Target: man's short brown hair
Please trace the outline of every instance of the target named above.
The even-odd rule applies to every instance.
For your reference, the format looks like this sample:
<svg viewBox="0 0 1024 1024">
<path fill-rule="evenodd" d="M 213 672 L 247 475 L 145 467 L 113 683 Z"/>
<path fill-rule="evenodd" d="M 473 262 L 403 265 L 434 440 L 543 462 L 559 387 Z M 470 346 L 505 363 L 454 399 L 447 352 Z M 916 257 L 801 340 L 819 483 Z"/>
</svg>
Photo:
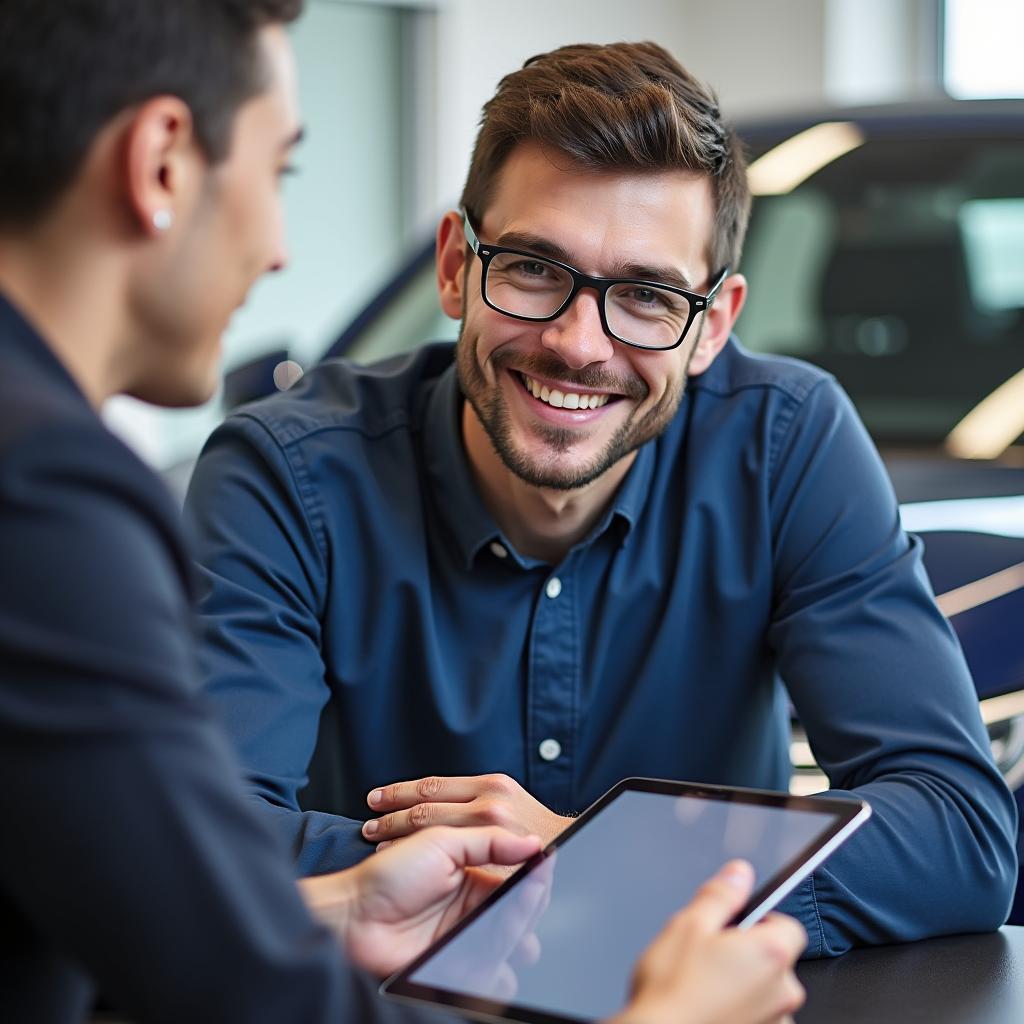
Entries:
<svg viewBox="0 0 1024 1024">
<path fill-rule="evenodd" d="M 714 92 L 687 71 L 663 48 L 651 42 L 603 45 L 585 44 L 566 46 L 530 59 L 521 69 L 503 78 L 494 97 L 486 103 L 462 198 L 462 205 L 478 224 L 492 198 L 498 175 L 513 148 L 527 140 L 563 153 L 583 168 L 595 170 L 684 170 L 709 176 L 715 205 L 714 233 L 708 244 L 709 272 L 738 266 L 749 214 L 750 198 L 741 146 L 733 131 L 723 124 Z"/>
<path fill-rule="evenodd" d="M 117 114 L 159 95 L 175 95 L 190 107 L 197 142 L 213 164 L 228 155 L 234 118 L 241 104 L 267 87 L 267 70 L 256 40 L 261 27 L 288 23 L 300 16 L 304 0 L 0 0 L 0 105 L 4 119 L 0 140 L 0 229 L 29 227 L 44 216 L 76 177 L 96 136 Z"/>
</svg>

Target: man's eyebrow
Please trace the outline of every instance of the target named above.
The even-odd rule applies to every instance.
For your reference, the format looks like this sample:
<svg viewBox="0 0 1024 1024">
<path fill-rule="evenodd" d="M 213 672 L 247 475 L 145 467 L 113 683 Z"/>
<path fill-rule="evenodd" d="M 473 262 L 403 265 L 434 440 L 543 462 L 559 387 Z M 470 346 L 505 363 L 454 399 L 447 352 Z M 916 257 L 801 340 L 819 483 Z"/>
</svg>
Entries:
<svg viewBox="0 0 1024 1024">
<path fill-rule="evenodd" d="M 686 290 L 692 290 L 692 282 L 676 268 L 668 265 L 658 266 L 654 265 L 631 263 L 621 263 L 615 266 L 613 276 L 618 277 L 630 278 L 668 285 Z"/>
<path fill-rule="evenodd" d="M 690 280 L 675 267 L 668 265 L 655 265 L 625 262 L 614 265 L 610 274 L 602 276 L 643 280 L 655 284 L 663 284 L 688 290 L 693 289 Z M 507 248 L 521 249 L 571 265 L 575 265 L 572 253 L 550 240 L 540 236 L 522 232 L 510 232 L 500 235 L 495 244 Z"/>
<path fill-rule="evenodd" d="M 520 232 L 508 232 L 499 236 L 495 244 L 507 248 L 522 249 L 566 263 L 572 264 L 572 254 L 557 244 L 541 236 Z"/>
</svg>

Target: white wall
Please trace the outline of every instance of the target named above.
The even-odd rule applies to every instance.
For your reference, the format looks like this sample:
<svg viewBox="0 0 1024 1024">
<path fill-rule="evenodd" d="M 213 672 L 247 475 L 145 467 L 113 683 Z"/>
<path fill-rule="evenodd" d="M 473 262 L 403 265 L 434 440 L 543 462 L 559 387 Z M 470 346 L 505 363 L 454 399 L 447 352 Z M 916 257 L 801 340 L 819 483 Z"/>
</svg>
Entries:
<svg viewBox="0 0 1024 1024">
<path fill-rule="evenodd" d="M 826 9 L 824 51 L 825 89 L 830 99 L 840 103 L 862 104 L 898 99 L 918 99 L 941 94 L 941 49 L 942 0 L 827 0 Z"/>
<path fill-rule="evenodd" d="M 312 0 L 291 33 L 299 67 L 300 95 L 307 137 L 294 154 L 299 176 L 284 183 L 290 262 L 287 270 L 257 282 L 244 307 L 236 314 L 224 339 L 224 366 L 229 369 L 264 352 L 286 347 L 301 361 L 313 362 L 339 328 L 362 306 L 392 269 L 409 235 L 409 214 L 403 201 L 402 177 L 406 158 L 401 115 L 403 79 L 403 35 L 399 12 L 392 6 Z M 122 397 L 107 404 L 106 422 L 154 464 L 162 468 L 194 454 L 221 417 L 219 399 L 198 410 L 165 411 Z"/>
<path fill-rule="evenodd" d="M 422 172 L 433 179 L 433 202 L 436 208 L 453 201 L 461 190 L 482 106 L 503 75 L 519 67 L 529 56 L 569 43 L 651 39 L 666 47 L 686 66 L 713 84 L 728 118 L 783 107 L 804 107 L 822 102 L 824 95 L 823 68 L 824 0 L 608 0 L 515 0 L 440 0 L 436 31 L 439 113 L 436 154 Z"/>
</svg>

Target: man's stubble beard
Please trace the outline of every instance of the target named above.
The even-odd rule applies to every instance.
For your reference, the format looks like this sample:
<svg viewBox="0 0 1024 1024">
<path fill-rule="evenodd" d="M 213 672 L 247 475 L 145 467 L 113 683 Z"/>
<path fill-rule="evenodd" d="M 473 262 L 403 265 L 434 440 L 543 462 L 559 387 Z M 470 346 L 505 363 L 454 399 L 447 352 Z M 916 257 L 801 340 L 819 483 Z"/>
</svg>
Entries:
<svg viewBox="0 0 1024 1024">
<path fill-rule="evenodd" d="M 560 467 L 557 459 L 570 451 L 580 436 L 580 431 L 537 424 L 534 429 L 550 451 L 550 458 L 545 462 L 529 457 L 516 447 L 506 402 L 498 385 L 490 389 L 476 358 L 475 345 L 467 342 L 464 316 L 456 347 L 456 368 L 461 391 L 473 408 L 495 451 L 507 469 L 529 485 L 557 490 L 575 490 L 586 486 L 601 476 L 620 460 L 665 431 L 677 412 L 685 392 L 689 365 L 703 330 L 703 321 L 699 326 L 682 374 L 675 387 L 638 421 L 631 416 L 619 427 L 599 454 L 586 466 Z M 650 390 L 640 379 L 620 379 L 599 368 L 572 371 L 553 355 L 522 357 L 516 361 L 516 370 L 562 380 L 583 389 L 614 390 L 639 403 Z M 499 350 L 491 360 L 495 381 L 499 380 L 515 353 L 506 356 Z"/>
</svg>

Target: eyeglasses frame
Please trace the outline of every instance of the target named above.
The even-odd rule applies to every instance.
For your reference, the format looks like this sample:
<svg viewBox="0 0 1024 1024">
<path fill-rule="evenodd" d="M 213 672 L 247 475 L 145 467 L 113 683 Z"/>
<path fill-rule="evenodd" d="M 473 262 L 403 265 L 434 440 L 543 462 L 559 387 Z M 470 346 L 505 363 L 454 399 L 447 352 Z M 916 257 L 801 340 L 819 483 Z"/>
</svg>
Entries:
<svg viewBox="0 0 1024 1024">
<path fill-rule="evenodd" d="M 553 321 L 562 315 L 583 288 L 591 288 L 597 291 L 600 301 L 598 306 L 602 327 L 606 334 L 625 345 L 645 351 L 672 351 L 681 345 L 697 315 L 710 309 L 718 292 L 731 270 L 727 265 L 718 274 L 712 287 L 704 294 L 662 283 L 630 278 L 606 278 L 588 275 L 569 265 L 549 257 L 512 248 L 490 245 L 480 241 L 470 221 L 468 212 L 461 211 L 466 242 L 482 263 L 481 297 L 488 307 L 506 316 L 526 322 L 544 323 Z M 494 257 L 505 253 L 540 260 L 560 268 L 570 275 L 573 284 L 562 304 L 550 316 L 534 317 L 510 312 L 489 301 L 486 291 L 486 283 L 489 265 Z M 623 284 L 633 284 L 669 291 L 684 297 L 689 302 L 689 316 L 676 342 L 668 346 L 646 346 L 619 336 L 609 327 L 606 311 L 606 296 L 611 287 Z"/>
</svg>

